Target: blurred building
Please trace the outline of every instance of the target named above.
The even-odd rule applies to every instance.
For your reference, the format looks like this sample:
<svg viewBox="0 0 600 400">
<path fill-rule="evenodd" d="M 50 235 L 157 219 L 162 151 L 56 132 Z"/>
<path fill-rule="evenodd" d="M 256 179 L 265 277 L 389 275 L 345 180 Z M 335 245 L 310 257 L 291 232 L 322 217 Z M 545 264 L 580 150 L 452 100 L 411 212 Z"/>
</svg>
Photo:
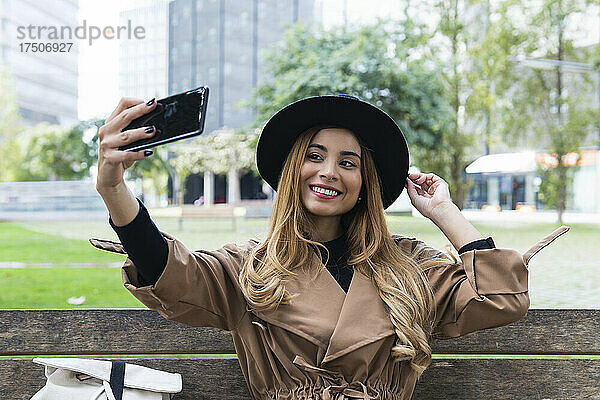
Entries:
<svg viewBox="0 0 600 400">
<path fill-rule="evenodd" d="M 78 24 L 78 12 L 79 6 L 77 0 L 55 0 L 51 2 L 36 2 L 17 0 L 0 0 L 0 65 L 7 68 L 13 79 L 13 84 L 17 97 L 17 104 L 21 115 L 26 124 L 33 124 L 44 121 L 55 124 L 70 125 L 78 121 L 77 99 L 78 95 L 78 48 L 76 39 L 50 41 L 46 39 L 33 39 L 27 36 L 20 38 L 18 34 L 18 28 L 31 26 L 58 27 L 66 26 L 75 29 Z M 41 44 L 67 42 L 73 43 L 68 52 L 33 52 L 30 48 L 25 52 L 25 44 L 34 42 Z"/>
<path fill-rule="evenodd" d="M 286 28 L 299 21 L 315 20 L 320 14 L 316 9 L 315 0 L 251 0 L 245 1 L 223 0 L 173 0 L 169 6 L 169 36 L 168 93 L 173 94 L 200 86 L 208 86 L 210 91 L 205 131 L 211 132 L 226 126 L 234 129 L 246 126 L 253 122 L 255 114 L 250 107 L 240 107 L 238 103 L 250 97 L 253 90 L 264 76 L 264 54 L 269 46 L 279 41 Z M 235 174 L 215 176 L 208 170 L 204 176 L 192 175 L 185 184 L 187 191 L 183 202 L 188 203 L 203 196 L 205 203 L 235 202 L 241 199 L 263 197 L 261 180 L 249 174 L 240 177 Z M 230 198 L 229 192 L 240 193 L 240 199 Z M 235 181 L 239 181 L 240 191 L 231 189 L 239 185 Z"/>
<path fill-rule="evenodd" d="M 224 126 L 235 128 L 243 127 L 253 121 L 254 114 L 250 108 L 237 107 L 236 103 L 249 97 L 263 74 L 264 61 L 263 54 L 268 47 L 280 40 L 283 33 L 288 26 L 296 22 L 315 19 L 315 0 L 255 0 L 245 1 L 223 0 L 174 0 L 170 5 L 169 28 L 169 93 L 173 94 L 202 85 L 209 86 L 211 90 L 206 125 L 205 129 L 209 132 Z"/>
<path fill-rule="evenodd" d="M 502 210 L 514 210 L 524 206 L 533 206 L 537 209 L 543 209 L 544 205 L 538 198 L 539 187 L 542 179 L 537 175 L 537 166 L 550 167 L 556 167 L 558 161 L 555 157 L 542 151 L 541 152 L 502 153 L 485 155 L 478 158 L 466 168 L 466 173 L 475 181 L 466 204 L 466 208 L 480 209 L 486 205 L 497 206 Z M 579 161 L 576 153 L 569 153 L 563 162 L 569 169 L 573 168 L 572 174 L 574 178 L 572 190 L 567 195 L 566 211 L 600 213 L 600 152 L 593 148 L 581 148 Z"/>
<path fill-rule="evenodd" d="M 149 100 L 154 97 L 159 98 L 166 97 L 168 92 L 167 78 L 168 46 L 168 32 L 169 20 L 168 16 L 169 0 L 150 0 L 143 3 L 141 7 L 127 9 L 120 13 L 120 25 L 126 26 L 129 20 L 136 26 L 141 26 L 145 28 L 145 38 L 141 40 L 124 38 L 119 41 L 119 91 L 121 97 L 129 97 Z"/>
</svg>

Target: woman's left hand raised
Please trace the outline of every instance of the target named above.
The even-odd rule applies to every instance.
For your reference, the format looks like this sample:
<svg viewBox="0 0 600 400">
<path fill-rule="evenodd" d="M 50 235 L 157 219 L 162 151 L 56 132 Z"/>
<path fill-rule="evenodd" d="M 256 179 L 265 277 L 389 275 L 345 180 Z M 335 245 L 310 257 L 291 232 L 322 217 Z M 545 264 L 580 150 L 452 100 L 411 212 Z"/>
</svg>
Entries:
<svg viewBox="0 0 600 400">
<path fill-rule="evenodd" d="M 421 173 L 411 173 L 407 176 L 405 187 L 406 187 L 412 204 L 422 215 L 432 220 L 436 218 L 449 210 L 449 208 L 456 207 L 453 203 L 451 199 L 447 183 L 440 177 L 432 173 L 425 174 Z"/>
</svg>

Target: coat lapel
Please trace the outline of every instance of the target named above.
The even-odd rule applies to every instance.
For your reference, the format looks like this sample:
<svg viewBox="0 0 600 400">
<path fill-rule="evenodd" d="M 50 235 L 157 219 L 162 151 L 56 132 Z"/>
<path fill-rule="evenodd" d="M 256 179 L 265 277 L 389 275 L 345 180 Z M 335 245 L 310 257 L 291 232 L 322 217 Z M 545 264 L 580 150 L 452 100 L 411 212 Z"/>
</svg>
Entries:
<svg viewBox="0 0 600 400">
<path fill-rule="evenodd" d="M 377 288 L 372 282 L 370 278 L 355 270 L 349 289 L 347 293 L 334 331 L 330 339 L 328 347 L 322 362 L 327 363 L 343 356 L 361 347 L 385 337 L 395 334 L 390 318 L 381 299 Z M 331 275 L 331 279 L 335 281 Z"/>
<path fill-rule="evenodd" d="M 289 292 L 299 294 L 290 304 L 281 304 L 274 310 L 255 312 L 257 316 L 274 325 L 281 327 L 298 335 L 312 342 L 325 350 L 333 333 L 344 302 L 345 293 L 325 267 L 319 268 L 319 263 L 315 254 L 311 266 L 296 269 L 298 276 L 293 278 L 286 282 L 286 286 Z"/>
<path fill-rule="evenodd" d="M 255 313 L 261 318 L 270 323 L 292 332 L 312 342 L 325 350 L 323 363 L 332 361 L 358 348 L 395 333 L 391 322 L 377 289 L 370 279 L 359 272 L 355 271 L 347 294 L 343 290 L 325 267 L 319 264 L 315 255 L 312 272 L 309 268 L 299 268 L 297 277 L 287 283 L 288 291 L 300 294 L 294 299 L 292 304 L 282 304 L 275 310 Z"/>
</svg>

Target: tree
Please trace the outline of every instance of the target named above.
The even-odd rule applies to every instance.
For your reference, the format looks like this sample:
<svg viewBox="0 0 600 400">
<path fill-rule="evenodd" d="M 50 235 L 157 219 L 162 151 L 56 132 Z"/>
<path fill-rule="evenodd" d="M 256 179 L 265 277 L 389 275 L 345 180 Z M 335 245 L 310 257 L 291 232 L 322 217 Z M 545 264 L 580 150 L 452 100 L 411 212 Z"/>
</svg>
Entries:
<svg viewBox="0 0 600 400">
<path fill-rule="evenodd" d="M 526 35 L 515 27 L 514 19 L 508 11 L 512 2 L 495 2 L 493 6 L 490 0 L 479 3 L 478 7 L 482 9 L 483 18 L 485 22 L 485 31 L 479 40 L 472 42 L 468 51 L 470 67 L 466 74 L 466 81 L 470 91 L 468 96 L 465 100 L 465 113 L 467 122 L 475 132 L 480 131 L 485 132 L 485 153 L 489 154 L 492 148 L 500 146 L 504 141 L 502 120 L 495 115 L 499 102 L 511 99 L 508 90 L 514 85 L 514 63 L 513 58 L 515 49 L 526 40 Z"/>
<path fill-rule="evenodd" d="M 208 171 L 219 174 L 229 174 L 231 179 L 238 179 L 240 172 L 250 170 L 257 173 L 254 158 L 254 145 L 258 136 L 258 130 L 234 130 L 226 126 L 210 133 L 196 137 L 184 146 L 173 146 L 174 151 L 177 156 L 174 161 L 175 169 L 182 186 L 190 174 L 198 174 Z"/>
<path fill-rule="evenodd" d="M 275 112 L 286 105 L 301 98 L 318 95 L 341 93 L 352 94 L 383 109 L 399 124 L 411 148 L 412 164 L 417 165 L 423 170 L 431 170 L 443 176 L 447 170 L 445 164 L 449 150 L 455 143 L 441 140 L 449 113 L 449 107 L 444 95 L 444 88 L 439 76 L 439 71 L 425 56 L 428 37 L 427 28 L 407 18 L 397 23 L 380 21 L 376 24 L 353 29 L 342 27 L 329 30 L 301 25 L 294 26 L 285 33 L 282 39 L 266 56 L 268 78 L 257 87 L 252 98 L 246 104 L 257 110 L 256 127 L 262 127 Z"/>
<path fill-rule="evenodd" d="M 16 102 L 16 95 L 11 84 L 11 77 L 7 70 L 0 68 L 0 182 L 14 181 L 19 170 L 20 158 L 19 136 L 22 131 L 21 120 Z"/>
<path fill-rule="evenodd" d="M 535 145 L 544 148 L 558 160 L 555 167 L 543 167 L 538 171 L 543 178 L 540 188 L 540 199 L 550 207 L 556 207 L 558 223 L 562 223 L 562 216 L 567 204 L 567 194 L 571 186 L 574 170 L 566 165 L 565 159 L 568 153 L 577 153 L 597 122 L 598 110 L 590 107 L 593 87 L 589 76 L 583 74 L 565 73 L 563 66 L 563 61 L 590 62 L 593 56 L 588 51 L 576 48 L 572 38 L 566 37 L 565 30 L 572 17 L 585 12 L 589 6 L 585 0 L 545 0 L 538 5 L 527 3 L 513 5 L 507 11 L 523 15 L 525 22 L 520 28 L 522 39 L 513 45 L 513 62 L 518 56 L 532 60 L 529 67 L 514 62 L 508 75 L 510 82 L 505 91 L 506 98 L 497 111 L 502 119 L 506 139 L 513 144 Z"/>
<path fill-rule="evenodd" d="M 24 133 L 23 156 L 19 170 L 16 174 L 16 178 L 22 181 L 45 180 L 77 180 L 90 177 L 90 167 L 97 162 L 97 138 L 92 138 L 88 143 L 83 140 L 85 131 L 96 121 L 86 121 L 69 128 L 43 123 L 27 129 Z"/>
<path fill-rule="evenodd" d="M 492 118 L 493 105 L 496 100 L 494 92 L 498 75 L 503 68 L 502 55 L 506 54 L 505 41 L 497 42 L 498 35 L 510 35 L 509 24 L 505 27 L 498 25 L 492 26 L 491 19 L 493 11 L 490 0 L 452 0 L 450 1 L 436 1 L 435 6 L 440 16 L 440 21 L 436 28 L 431 47 L 439 63 L 446 89 L 444 94 L 451 105 L 451 115 L 442 137 L 444 145 L 448 148 L 447 163 L 449 171 L 449 182 L 453 183 L 450 190 L 453 199 L 459 207 L 463 207 L 473 182 L 465 178 L 464 170 L 479 151 L 479 144 L 484 140 L 486 154 L 490 151 L 494 122 Z M 501 27 L 499 31 L 494 31 L 495 27 Z M 480 132 L 487 132 L 484 137 Z"/>
</svg>

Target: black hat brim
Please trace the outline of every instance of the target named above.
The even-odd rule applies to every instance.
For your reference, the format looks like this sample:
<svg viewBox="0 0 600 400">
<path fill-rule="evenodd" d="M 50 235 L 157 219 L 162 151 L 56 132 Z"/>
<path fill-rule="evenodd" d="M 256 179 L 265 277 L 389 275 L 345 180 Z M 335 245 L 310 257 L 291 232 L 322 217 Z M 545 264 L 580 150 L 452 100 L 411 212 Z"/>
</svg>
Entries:
<svg viewBox="0 0 600 400">
<path fill-rule="evenodd" d="M 404 188 L 409 166 L 409 155 L 407 143 L 399 127 L 389 115 L 375 106 L 352 97 L 331 95 L 306 98 L 292 103 L 278 111 L 267 123 L 263 129 L 257 146 L 256 161 L 260 176 L 276 191 L 283 164 L 287 156 L 298 136 L 307 129 L 319 125 L 334 125 L 348 129 L 357 135 L 364 144 L 373 151 L 373 155 L 380 182 L 384 209 L 390 206 L 399 196 Z"/>
</svg>

